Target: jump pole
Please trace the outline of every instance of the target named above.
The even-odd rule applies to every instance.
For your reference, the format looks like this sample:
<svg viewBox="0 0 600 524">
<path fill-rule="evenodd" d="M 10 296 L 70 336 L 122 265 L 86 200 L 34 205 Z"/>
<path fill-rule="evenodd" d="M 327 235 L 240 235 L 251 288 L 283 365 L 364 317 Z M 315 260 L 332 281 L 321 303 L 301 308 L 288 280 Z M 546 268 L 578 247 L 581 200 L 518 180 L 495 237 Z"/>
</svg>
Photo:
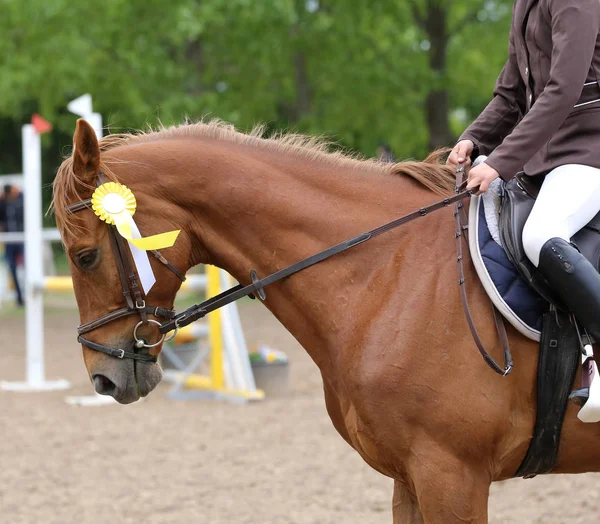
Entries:
<svg viewBox="0 0 600 524">
<path fill-rule="evenodd" d="M 47 291 L 61 293 L 73 293 L 74 290 L 72 280 L 70 276 L 47 276 L 44 280 L 44 290 Z M 186 291 L 193 291 L 202 292 L 205 290 L 207 283 L 207 277 L 203 274 L 194 274 L 188 276 L 186 281 L 182 283 L 181 290 Z"/>
<path fill-rule="evenodd" d="M 22 147 L 25 220 L 24 219 L 25 259 L 26 340 L 26 382 L 0 382 L 0 389 L 17 392 L 26 392 L 64 390 L 70 388 L 70 383 L 63 379 L 49 381 L 45 379 L 43 312 L 44 271 L 43 263 L 42 214 L 42 200 L 41 189 L 42 185 L 41 166 L 41 139 L 33 124 L 27 124 L 22 127 Z"/>
</svg>

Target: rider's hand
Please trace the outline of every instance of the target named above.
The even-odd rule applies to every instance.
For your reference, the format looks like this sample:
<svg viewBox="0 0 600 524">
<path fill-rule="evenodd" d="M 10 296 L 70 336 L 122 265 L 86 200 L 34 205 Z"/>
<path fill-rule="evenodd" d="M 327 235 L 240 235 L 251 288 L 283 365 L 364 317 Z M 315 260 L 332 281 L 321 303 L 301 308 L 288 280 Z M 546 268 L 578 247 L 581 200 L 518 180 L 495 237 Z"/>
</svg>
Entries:
<svg viewBox="0 0 600 524">
<path fill-rule="evenodd" d="M 470 166 L 471 162 L 470 158 L 474 148 L 474 143 L 470 140 L 460 140 L 455 146 L 452 150 L 447 160 L 447 165 L 457 168 L 459 164 L 465 164 L 465 168 L 468 168 Z"/>
<path fill-rule="evenodd" d="M 496 170 L 484 162 L 469 170 L 467 189 L 471 189 L 479 186 L 479 190 L 477 194 L 485 193 L 488 189 L 490 184 L 501 175 Z"/>
</svg>

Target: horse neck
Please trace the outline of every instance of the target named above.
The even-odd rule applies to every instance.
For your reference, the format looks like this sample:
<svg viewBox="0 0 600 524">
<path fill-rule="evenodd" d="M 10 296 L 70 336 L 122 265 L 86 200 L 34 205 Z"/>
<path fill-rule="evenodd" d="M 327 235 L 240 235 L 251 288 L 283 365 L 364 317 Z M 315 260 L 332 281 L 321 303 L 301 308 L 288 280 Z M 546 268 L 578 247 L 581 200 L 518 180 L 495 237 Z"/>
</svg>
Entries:
<svg viewBox="0 0 600 524">
<path fill-rule="evenodd" d="M 351 237 L 378 226 L 423 204 L 426 192 L 414 183 L 398 177 L 360 171 L 357 167 L 348 168 L 267 151 L 256 151 L 239 145 L 197 140 L 187 142 L 177 154 L 179 172 L 163 179 L 164 194 L 189 211 L 190 218 L 187 230 L 194 247 L 191 264 L 209 263 L 225 269 L 244 285 L 250 283 L 250 271 L 255 270 L 261 278 Z M 352 329 L 351 301 L 365 292 L 364 284 L 397 254 L 397 246 L 386 253 L 378 239 L 371 248 L 360 246 L 266 288 L 267 299 L 265 304 L 308 351 L 319 366 L 328 353 L 323 349 L 336 347 Z M 376 289 L 367 300 L 376 300 Z M 365 163 L 365 171 L 374 170 Z"/>
</svg>

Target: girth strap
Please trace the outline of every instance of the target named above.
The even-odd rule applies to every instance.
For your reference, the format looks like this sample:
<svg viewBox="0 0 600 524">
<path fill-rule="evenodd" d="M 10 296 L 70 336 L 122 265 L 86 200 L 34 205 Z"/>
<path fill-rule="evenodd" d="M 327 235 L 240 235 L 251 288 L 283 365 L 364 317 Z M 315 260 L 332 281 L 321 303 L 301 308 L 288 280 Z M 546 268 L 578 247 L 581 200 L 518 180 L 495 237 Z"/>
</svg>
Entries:
<svg viewBox="0 0 600 524">
<path fill-rule="evenodd" d="M 79 335 L 77 341 L 81 344 L 93 350 L 95 350 L 120 359 L 130 359 L 143 362 L 153 363 L 157 363 L 157 357 L 152 355 L 146 354 L 136 353 L 132 351 L 122 349 L 114 348 L 88 340 Z"/>
</svg>

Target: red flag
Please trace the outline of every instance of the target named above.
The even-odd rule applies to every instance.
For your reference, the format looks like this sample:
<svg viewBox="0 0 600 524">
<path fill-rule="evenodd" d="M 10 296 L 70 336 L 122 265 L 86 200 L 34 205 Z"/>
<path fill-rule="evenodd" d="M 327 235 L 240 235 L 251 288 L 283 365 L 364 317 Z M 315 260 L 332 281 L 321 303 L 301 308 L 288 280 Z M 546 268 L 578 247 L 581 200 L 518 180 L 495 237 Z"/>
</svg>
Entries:
<svg viewBox="0 0 600 524">
<path fill-rule="evenodd" d="M 53 127 L 51 123 L 46 120 L 38 114 L 33 114 L 31 121 L 35 129 L 38 134 L 43 134 L 51 131 Z"/>
</svg>

